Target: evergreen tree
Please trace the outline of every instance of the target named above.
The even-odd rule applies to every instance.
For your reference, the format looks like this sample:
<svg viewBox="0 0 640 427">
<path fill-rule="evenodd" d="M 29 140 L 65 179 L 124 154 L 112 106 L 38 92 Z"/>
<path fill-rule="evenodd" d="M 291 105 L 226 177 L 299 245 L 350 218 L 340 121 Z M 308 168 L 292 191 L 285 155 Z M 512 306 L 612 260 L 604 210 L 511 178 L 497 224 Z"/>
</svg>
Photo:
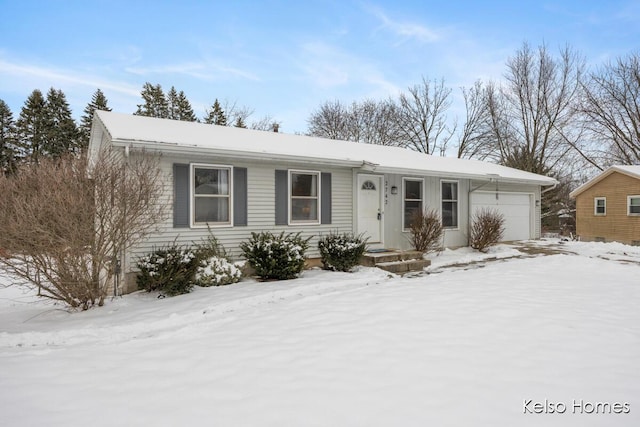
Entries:
<svg viewBox="0 0 640 427">
<path fill-rule="evenodd" d="M 169 109 L 167 99 L 166 99 L 160 84 L 154 86 L 148 82 L 144 84 L 141 94 L 144 103 L 137 106 L 138 108 L 134 114 L 144 116 L 162 118 L 167 118 L 169 115 Z"/>
<path fill-rule="evenodd" d="M 46 112 L 46 103 L 41 91 L 36 88 L 27 99 L 21 110 L 16 126 L 18 139 L 18 149 L 16 154 L 16 158 L 37 164 L 44 153 L 46 137 L 48 130 L 49 123 Z"/>
<path fill-rule="evenodd" d="M 59 157 L 68 152 L 80 152 L 79 135 L 78 130 L 65 95 L 62 91 L 51 88 L 47 94 L 45 109 L 47 124 L 47 131 L 45 143 L 45 152 L 53 157 Z"/>
<path fill-rule="evenodd" d="M 0 173 L 4 173 L 6 174 L 15 171 L 16 165 L 14 152 L 16 149 L 16 131 L 12 113 L 8 105 L 0 98 Z"/>
<path fill-rule="evenodd" d="M 183 91 L 177 92 L 174 86 L 172 86 L 167 96 L 169 114 L 168 115 L 169 119 L 185 121 L 197 121 L 197 119 L 190 104 Z"/>
<path fill-rule="evenodd" d="M 79 137 L 80 148 L 83 150 L 87 148 L 89 143 L 90 133 L 94 113 L 96 110 L 111 111 L 111 109 L 107 105 L 108 102 L 103 92 L 99 88 L 93 95 L 90 103 L 85 107 L 83 116 L 81 118 L 79 129 L 80 136 Z"/>
<path fill-rule="evenodd" d="M 178 105 L 178 94 L 174 86 L 172 86 L 168 93 L 166 98 L 167 100 L 167 107 L 168 113 L 167 118 L 174 120 L 179 120 Z"/>
<path fill-rule="evenodd" d="M 244 128 L 246 129 L 247 127 L 242 117 L 240 116 L 239 115 L 234 123 L 234 127 L 240 128 Z"/>
<path fill-rule="evenodd" d="M 196 122 L 197 118 L 190 103 L 187 98 L 183 91 L 179 91 L 177 101 L 178 120 Z"/>
<path fill-rule="evenodd" d="M 228 125 L 227 124 L 227 119 L 225 113 L 220 105 L 218 99 L 215 99 L 214 103 L 209 111 L 208 109 L 207 114 L 204 119 L 204 123 L 224 126 Z"/>
</svg>

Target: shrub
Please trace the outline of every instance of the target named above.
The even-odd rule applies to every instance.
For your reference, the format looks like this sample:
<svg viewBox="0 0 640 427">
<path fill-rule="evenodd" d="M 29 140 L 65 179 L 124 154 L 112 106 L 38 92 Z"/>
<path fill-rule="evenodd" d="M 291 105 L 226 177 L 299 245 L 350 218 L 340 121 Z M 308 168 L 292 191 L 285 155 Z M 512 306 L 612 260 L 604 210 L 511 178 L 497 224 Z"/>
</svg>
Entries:
<svg viewBox="0 0 640 427">
<path fill-rule="evenodd" d="M 242 274 L 240 269 L 226 259 L 220 257 L 212 256 L 212 257 L 204 259 L 200 261 L 195 274 L 195 281 L 196 285 L 205 287 L 212 286 L 219 286 L 226 285 L 238 282 L 240 279 Z"/>
<path fill-rule="evenodd" d="M 504 216 L 494 209 L 485 209 L 483 208 L 474 213 L 471 220 L 470 239 L 470 243 L 471 247 L 484 253 L 488 247 L 500 241 L 504 232 Z"/>
<path fill-rule="evenodd" d="M 350 270 L 359 263 L 359 261 L 366 249 L 366 239 L 361 235 L 354 235 L 351 233 L 344 233 L 342 234 L 332 233 L 319 240 L 318 246 L 321 256 L 323 267 L 327 269 L 346 272 Z"/>
<path fill-rule="evenodd" d="M 207 238 L 203 240 L 201 244 L 196 245 L 194 252 L 199 262 L 213 257 L 225 259 L 227 261 L 231 261 L 223 245 L 219 243 L 217 239 L 212 233 L 210 228 L 208 226 L 208 234 Z"/>
<path fill-rule="evenodd" d="M 198 267 L 198 261 L 193 250 L 183 249 L 173 244 L 174 245 L 159 249 L 148 255 L 141 257 L 137 262 L 137 267 L 139 270 L 136 280 L 139 289 L 143 289 L 149 292 L 154 291 L 159 291 L 167 295 L 172 296 L 190 292 L 194 285 L 196 268 Z"/>
<path fill-rule="evenodd" d="M 441 240 L 443 231 L 443 227 L 438 212 L 432 208 L 428 210 L 415 212 L 411 217 L 410 222 L 410 240 L 415 249 L 424 253 L 433 251 L 441 248 Z"/>
<path fill-rule="evenodd" d="M 285 235 L 283 231 L 280 235 L 275 235 L 269 232 L 253 233 L 253 231 L 249 242 L 242 242 L 240 246 L 244 256 L 255 271 L 257 276 L 263 279 L 275 279 L 279 280 L 296 278 L 304 268 L 305 258 L 305 253 L 308 248 L 308 243 L 311 238 L 306 239 L 300 238 L 300 233 L 294 234 L 290 233 Z"/>
<path fill-rule="evenodd" d="M 68 154 L 55 159 L 41 158 L 38 163 L 22 164 L 14 174 L 9 176 L 0 173 L 0 246 L 12 256 L 0 258 L 0 266 L 21 280 L 15 284 L 36 289 L 42 297 L 62 302 L 70 308 L 83 309 L 103 305 L 114 278 L 118 273 L 122 253 L 139 243 L 166 218 L 167 210 L 166 204 L 157 202 L 163 193 L 163 181 L 158 157 L 150 153 L 132 151 L 126 162 L 105 149 L 99 152 L 88 161 L 87 157 Z"/>
</svg>

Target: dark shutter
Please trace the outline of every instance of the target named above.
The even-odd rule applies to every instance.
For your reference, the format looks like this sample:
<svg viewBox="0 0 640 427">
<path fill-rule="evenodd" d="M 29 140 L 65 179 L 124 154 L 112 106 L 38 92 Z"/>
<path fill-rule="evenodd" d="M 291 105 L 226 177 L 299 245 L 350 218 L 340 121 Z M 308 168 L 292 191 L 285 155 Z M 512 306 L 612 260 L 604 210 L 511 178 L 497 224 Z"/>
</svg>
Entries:
<svg viewBox="0 0 640 427">
<path fill-rule="evenodd" d="M 247 169 L 245 168 L 234 167 L 233 172 L 233 192 L 234 226 L 247 226 Z"/>
<path fill-rule="evenodd" d="M 189 214 L 189 164 L 173 164 L 174 190 L 173 223 L 174 228 L 190 227 Z"/>
<path fill-rule="evenodd" d="M 288 170 L 275 170 L 275 225 L 288 225 Z"/>
<path fill-rule="evenodd" d="M 332 224 L 332 180 L 331 173 L 321 173 L 321 224 Z"/>
</svg>

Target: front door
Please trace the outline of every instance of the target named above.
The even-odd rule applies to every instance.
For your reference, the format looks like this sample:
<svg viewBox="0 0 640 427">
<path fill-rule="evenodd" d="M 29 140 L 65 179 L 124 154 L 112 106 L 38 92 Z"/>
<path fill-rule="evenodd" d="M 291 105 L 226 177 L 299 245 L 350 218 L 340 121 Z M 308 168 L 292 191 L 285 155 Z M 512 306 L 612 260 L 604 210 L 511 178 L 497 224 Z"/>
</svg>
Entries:
<svg viewBox="0 0 640 427">
<path fill-rule="evenodd" d="M 369 237 L 368 243 L 382 243 L 383 230 L 382 205 L 382 194 L 383 177 L 376 175 L 358 175 L 357 186 L 358 199 L 357 212 L 357 223 L 358 233 L 362 233 L 365 237 Z"/>
</svg>

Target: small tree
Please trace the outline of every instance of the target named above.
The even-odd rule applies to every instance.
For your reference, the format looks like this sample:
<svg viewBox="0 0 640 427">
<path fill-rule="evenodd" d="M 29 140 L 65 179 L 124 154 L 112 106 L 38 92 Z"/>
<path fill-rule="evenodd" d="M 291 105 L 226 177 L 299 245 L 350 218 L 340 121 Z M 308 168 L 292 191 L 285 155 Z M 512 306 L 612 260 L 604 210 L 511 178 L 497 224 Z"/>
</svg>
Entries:
<svg viewBox="0 0 640 427">
<path fill-rule="evenodd" d="M 69 154 L 56 159 L 42 159 L 39 165 L 24 166 L 14 176 L 0 177 L 0 238 L 0 246 L 10 252 L 8 258 L 0 258 L 0 265 L 24 281 L 25 285 L 38 288 L 42 296 L 66 303 L 69 307 L 86 309 L 95 305 L 102 305 L 117 268 L 117 263 L 123 252 L 148 235 L 165 216 L 166 209 L 163 204 L 155 203 L 162 195 L 162 181 L 157 157 L 132 154 L 127 160 L 120 160 L 103 150 L 89 167 L 86 157 L 77 157 Z"/>
<path fill-rule="evenodd" d="M 504 231 L 504 216 L 494 209 L 483 208 L 474 213 L 471 220 L 470 239 L 470 246 L 484 253 L 488 247 L 497 243 L 502 239 Z"/>
<path fill-rule="evenodd" d="M 438 212 L 433 209 L 422 211 L 418 211 L 413 214 L 411 218 L 409 227 L 411 236 L 411 243 L 416 250 L 424 253 L 434 251 L 441 248 L 443 228 Z"/>
</svg>

